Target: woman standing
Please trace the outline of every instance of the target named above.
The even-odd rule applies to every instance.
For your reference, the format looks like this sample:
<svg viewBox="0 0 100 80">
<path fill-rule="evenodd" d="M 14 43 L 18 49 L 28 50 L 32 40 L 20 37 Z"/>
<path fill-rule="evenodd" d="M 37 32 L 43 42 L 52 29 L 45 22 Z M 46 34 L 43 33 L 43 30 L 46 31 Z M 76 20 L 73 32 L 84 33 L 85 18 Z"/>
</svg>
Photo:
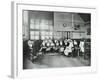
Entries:
<svg viewBox="0 0 100 80">
<path fill-rule="evenodd" d="M 79 46 L 80 48 L 80 56 L 84 55 L 84 40 L 83 38 L 80 42 Z"/>
</svg>

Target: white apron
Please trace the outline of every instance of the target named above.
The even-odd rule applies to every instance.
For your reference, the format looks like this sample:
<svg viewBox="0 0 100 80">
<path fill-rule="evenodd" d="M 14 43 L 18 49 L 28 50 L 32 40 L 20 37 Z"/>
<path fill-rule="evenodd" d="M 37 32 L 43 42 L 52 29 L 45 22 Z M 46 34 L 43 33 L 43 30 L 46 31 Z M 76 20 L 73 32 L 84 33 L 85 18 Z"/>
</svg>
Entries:
<svg viewBox="0 0 100 80">
<path fill-rule="evenodd" d="M 80 46 L 79 44 L 81 52 L 84 52 L 84 42 L 80 42 Z"/>
</svg>

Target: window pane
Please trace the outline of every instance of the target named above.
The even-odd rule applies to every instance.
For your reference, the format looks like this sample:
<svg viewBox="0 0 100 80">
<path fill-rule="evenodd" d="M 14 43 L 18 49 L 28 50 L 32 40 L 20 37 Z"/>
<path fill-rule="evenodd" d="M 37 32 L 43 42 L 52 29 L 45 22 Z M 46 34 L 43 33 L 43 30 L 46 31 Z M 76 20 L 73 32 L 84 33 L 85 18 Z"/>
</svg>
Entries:
<svg viewBox="0 0 100 80">
<path fill-rule="evenodd" d="M 47 25 L 46 24 L 45 29 L 49 29 L 49 26 Z"/>
<path fill-rule="evenodd" d="M 56 36 L 56 32 L 54 32 L 54 36 Z"/>
<path fill-rule="evenodd" d="M 34 24 L 34 19 L 30 19 L 30 23 Z"/>
<path fill-rule="evenodd" d="M 59 35 L 62 36 L 62 32 L 59 32 Z"/>
<path fill-rule="evenodd" d="M 54 39 L 57 39 L 57 36 L 54 36 Z"/>
<path fill-rule="evenodd" d="M 49 36 L 50 39 L 52 39 L 52 36 Z"/>
<path fill-rule="evenodd" d="M 45 38 L 45 36 L 41 36 L 41 39 L 44 40 Z"/>
<path fill-rule="evenodd" d="M 44 36 L 45 39 L 49 39 L 49 36 Z"/>
<path fill-rule="evenodd" d="M 58 36 L 61 36 L 61 32 L 58 32 Z"/>
<path fill-rule="evenodd" d="M 60 39 L 62 37 L 58 36 L 57 35 L 57 39 Z"/>
<path fill-rule="evenodd" d="M 35 29 L 39 29 L 39 24 L 36 24 L 35 27 Z"/>
<path fill-rule="evenodd" d="M 41 35 L 45 35 L 46 33 L 46 31 L 41 31 Z"/>
<path fill-rule="evenodd" d="M 30 35 L 30 39 L 34 40 L 34 35 Z"/>
<path fill-rule="evenodd" d="M 30 35 L 34 35 L 34 31 L 30 31 Z"/>
<path fill-rule="evenodd" d="M 52 30 L 53 30 L 53 26 L 51 25 L 49 25 L 49 29 Z"/>
<path fill-rule="evenodd" d="M 30 25 L 30 29 L 34 29 L 35 28 L 34 24 L 31 23 Z"/>
<path fill-rule="evenodd" d="M 48 24 L 51 25 L 52 25 L 53 22 L 51 21 L 53 20 L 49 20 Z"/>
<path fill-rule="evenodd" d="M 79 33 L 77 33 L 73 32 L 73 39 L 79 39 L 81 37 Z"/>
<path fill-rule="evenodd" d="M 39 36 L 39 31 L 34 31 L 34 35 L 37 36 Z"/>
<path fill-rule="evenodd" d="M 63 36 L 67 38 L 67 32 L 65 32 Z"/>
<path fill-rule="evenodd" d="M 41 21 L 41 25 L 43 25 L 47 23 L 44 21 L 47 21 L 42 19 Z"/>
<path fill-rule="evenodd" d="M 59 34 L 60 33 L 56 32 L 56 36 L 59 36 Z"/>
<path fill-rule="evenodd" d="M 52 37 L 53 33 L 54 32 L 49 32 L 49 36 L 50 34 Z"/>
<path fill-rule="evenodd" d="M 49 29 L 48 25 L 44 25 L 46 24 L 42 25 L 41 24 L 40 29 L 44 30 Z"/>
<path fill-rule="evenodd" d="M 41 20 L 40 26 L 41 24 L 40 29 L 45 29 L 45 24 L 46 26 L 45 20 Z"/>
<path fill-rule="evenodd" d="M 45 32 L 45 33 L 48 37 L 49 33 L 49 32 Z"/>
<path fill-rule="evenodd" d="M 38 40 L 39 38 L 39 36 L 34 36 L 34 39 Z"/>
<path fill-rule="evenodd" d="M 45 25 L 40 25 L 40 29 L 45 29 Z"/>
<path fill-rule="evenodd" d="M 50 21 L 46 20 L 45 19 L 45 24 L 48 25 L 48 22 Z"/>
</svg>

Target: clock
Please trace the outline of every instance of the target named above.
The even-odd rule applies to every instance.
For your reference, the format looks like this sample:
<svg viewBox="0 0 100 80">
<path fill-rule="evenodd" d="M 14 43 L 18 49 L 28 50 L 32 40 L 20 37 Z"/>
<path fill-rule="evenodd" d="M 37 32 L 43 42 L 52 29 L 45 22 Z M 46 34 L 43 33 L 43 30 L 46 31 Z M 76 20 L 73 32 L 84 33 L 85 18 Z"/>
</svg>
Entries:
<svg viewBox="0 0 100 80">
<path fill-rule="evenodd" d="M 63 27 L 67 27 L 67 24 L 65 23 L 64 22 Z"/>
</svg>

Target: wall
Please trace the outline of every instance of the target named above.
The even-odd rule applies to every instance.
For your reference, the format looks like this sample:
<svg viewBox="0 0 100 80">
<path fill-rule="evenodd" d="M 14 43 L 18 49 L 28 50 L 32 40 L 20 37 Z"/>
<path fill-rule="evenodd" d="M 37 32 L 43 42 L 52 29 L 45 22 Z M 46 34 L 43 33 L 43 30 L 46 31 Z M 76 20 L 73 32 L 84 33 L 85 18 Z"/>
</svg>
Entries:
<svg viewBox="0 0 100 80">
<path fill-rule="evenodd" d="M 24 40 L 28 40 L 29 38 L 29 14 L 27 10 L 24 10 L 23 13 L 23 30 L 22 28 L 23 32 L 23 38 Z"/>
<path fill-rule="evenodd" d="M 54 12 L 54 30 L 57 31 L 73 31 L 72 36 L 72 38 L 86 38 L 87 36 L 87 28 L 90 26 L 85 26 L 84 23 L 83 19 L 76 13 L 71 13 L 65 12 L 67 13 L 63 12 Z M 80 29 L 79 30 L 75 30 L 74 27 L 75 23 L 76 25 L 79 24 L 80 25 Z M 65 27 L 62 25 L 66 24 L 66 26 Z"/>
<path fill-rule="evenodd" d="M 57 31 L 72 31 L 73 30 L 72 25 L 72 14 L 70 13 L 58 12 L 54 12 L 54 30 Z M 67 27 L 63 27 L 64 22 L 66 25 L 67 23 Z"/>
<path fill-rule="evenodd" d="M 31 2 L 33 4 L 44 4 L 49 5 L 53 4 L 54 5 L 73 6 L 71 5 L 80 7 L 84 6 L 85 7 L 91 7 L 89 6 L 96 7 L 98 8 L 96 22 L 97 20 L 97 25 L 93 27 L 95 27 L 96 28 L 92 28 L 93 32 L 92 41 L 93 42 L 92 46 L 94 47 L 94 51 L 97 57 L 97 72 L 93 73 L 76 74 L 66 74 L 61 76 L 61 75 L 52 76 L 48 75 L 44 77 L 38 77 L 36 76 L 31 78 L 27 78 L 15 79 L 16 80 L 100 80 L 100 53 L 99 55 L 100 51 L 100 36 L 99 38 L 100 34 L 100 21 L 99 23 L 100 19 L 100 0 L 28 0 L 28 2 Z M 0 27 L 1 25 L 0 34 L 1 38 L 0 39 L 0 54 L 1 52 L 0 61 L 1 65 L 0 66 L 0 80 L 14 80 L 12 79 L 11 79 L 10 75 L 11 71 L 11 1 L 13 0 L 1 0 L 0 3 Z M 25 1 L 27 0 L 23 0 Z"/>
<path fill-rule="evenodd" d="M 56 31 L 71 31 L 71 38 L 75 39 L 86 38 L 90 38 L 89 34 L 88 36 L 87 34 L 87 30 L 89 26 L 90 25 L 84 25 L 84 22 L 82 18 L 76 13 L 60 12 L 54 12 L 54 14 L 53 13 L 40 11 L 39 12 L 37 11 L 28 11 L 30 12 L 26 11 L 23 11 L 23 15 L 24 13 L 23 18 L 23 38 L 26 40 L 30 39 L 28 38 L 34 39 L 34 37 L 33 33 L 33 31 L 31 35 L 33 35 L 33 36 L 30 36 L 30 31 L 29 33 L 30 29 L 31 26 L 31 28 L 35 26 L 37 30 L 38 29 L 45 29 L 47 26 L 47 29 L 52 28 L 53 28 L 53 19 L 52 15 L 54 15 L 54 34 L 56 35 Z M 78 24 L 80 25 L 80 29 L 79 30 L 75 30 L 74 27 L 74 25 L 78 25 Z M 39 37 L 38 37 L 39 35 L 37 35 L 36 38 L 39 39 Z M 60 37 L 63 35 L 59 36 L 58 37 L 58 38 L 62 38 Z M 58 36 L 53 36 L 56 38 Z M 65 24 L 65 28 L 64 26 Z M 48 32 L 47 34 L 49 34 Z"/>
</svg>

